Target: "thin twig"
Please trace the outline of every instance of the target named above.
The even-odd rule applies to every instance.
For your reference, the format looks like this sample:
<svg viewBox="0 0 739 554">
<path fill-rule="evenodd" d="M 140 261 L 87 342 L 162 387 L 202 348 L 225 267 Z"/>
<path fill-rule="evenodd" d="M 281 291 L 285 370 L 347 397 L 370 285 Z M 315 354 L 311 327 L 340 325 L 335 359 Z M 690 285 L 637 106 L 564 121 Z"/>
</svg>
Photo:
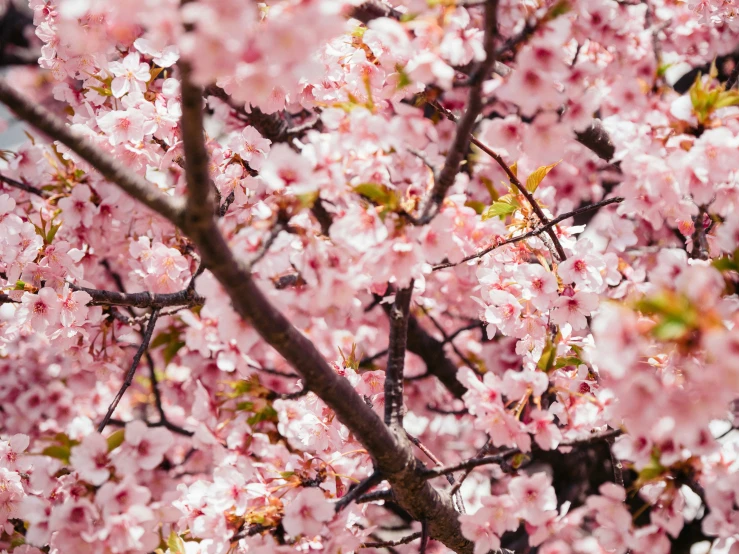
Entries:
<svg viewBox="0 0 739 554">
<path fill-rule="evenodd" d="M 0 180 L 8 185 L 13 187 L 38 196 L 43 197 L 48 195 L 42 190 L 36 187 L 34 187 L 25 183 L 8 177 L 4 175 L 0 174 Z"/>
<path fill-rule="evenodd" d="M 459 171 L 460 166 L 466 155 L 477 119 L 484 107 L 482 92 L 483 84 L 491 72 L 496 60 L 495 41 L 497 34 L 497 18 L 498 0 L 487 0 L 485 14 L 483 43 L 486 54 L 485 60 L 476 66 L 472 71 L 469 78 L 470 88 L 466 110 L 457 123 L 457 128 L 451 145 L 447 153 L 444 164 L 439 174 L 435 176 L 433 188 L 421 207 L 421 215 L 416 224 L 426 224 L 437 214 L 448 191 L 452 186 Z"/>
<path fill-rule="evenodd" d="M 493 158 L 506 173 L 510 181 L 525 198 L 539 219 L 553 243 L 559 261 L 565 261 L 566 255 L 557 236 L 552 227 L 546 225 L 550 222 L 531 192 L 524 186 L 502 157 L 485 144 L 475 137 L 471 136 L 471 143 Z M 452 112 L 442 106 L 437 101 L 430 104 L 452 121 L 456 121 L 457 119 Z"/>
<path fill-rule="evenodd" d="M 433 478 L 455 472 L 478 467 L 483 465 L 498 464 L 515 455 L 521 453 L 521 450 L 517 448 L 510 448 L 494 455 L 473 458 L 469 460 L 454 465 L 436 469 L 427 469 L 423 473 L 426 478 Z M 603 433 L 580 440 L 567 443 L 561 443 L 560 447 L 575 446 L 579 446 L 595 442 L 601 440 L 606 440 L 617 436 L 621 434 L 622 430 L 611 430 Z"/>
<path fill-rule="evenodd" d="M 397 546 L 407 544 L 417 539 L 422 537 L 422 532 L 416 532 L 401 539 L 393 541 L 389 541 L 375 542 L 364 543 L 358 547 L 359 549 L 372 548 L 383 548 Z"/>
<path fill-rule="evenodd" d="M 383 490 L 371 492 L 360 496 L 356 499 L 356 503 L 359 504 L 378 501 L 390 501 L 394 499 L 394 495 L 392 489 L 383 489 Z"/>
<path fill-rule="evenodd" d="M 279 234 L 285 229 L 287 216 L 284 212 L 279 212 L 277 220 L 271 228 L 269 234 L 266 239 L 264 239 L 259 249 L 253 259 L 248 262 L 248 266 L 251 270 L 266 255 Z"/>
<path fill-rule="evenodd" d="M 365 494 L 372 488 L 382 482 L 382 475 L 379 471 L 375 470 L 371 475 L 364 479 L 358 484 L 350 490 L 335 503 L 335 512 L 340 512 L 353 501 Z"/>
<path fill-rule="evenodd" d="M 194 432 L 185 429 L 169 421 L 164 410 L 161 394 L 159 387 L 158 379 L 156 375 L 155 365 L 151 354 L 147 351 L 145 355 L 149 366 L 151 387 L 154 397 L 155 406 L 160 418 L 159 422 L 155 422 L 147 425 L 154 427 L 164 427 L 171 431 L 184 436 L 193 436 Z"/>
<path fill-rule="evenodd" d="M 438 270 L 456 266 L 474 259 L 482 257 L 494 250 L 503 246 L 511 244 L 537 236 L 552 229 L 557 224 L 571 217 L 597 209 L 607 205 L 621 202 L 625 199 L 621 197 L 615 197 L 610 199 L 604 200 L 575 210 L 561 215 L 551 220 L 546 224 L 526 233 L 495 244 L 481 251 L 466 257 L 455 263 L 448 262 L 433 266 L 432 270 Z"/>
<path fill-rule="evenodd" d="M 121 387 L 110 406 L 104 418 L 98 427 L 98 432 L 102 432 L 108 423 L 125 392 L 132 382 L 141 358 L 148 347 L 157 321 L 159 309 L 155 309 L 150 318 L 140 346 L 135 355 Z"/>
<path fill-rule="evenodd" d="M 429 319 L 437 330 L 441 333 L 445 344 L 449 344 L 460 359 L 469 367 L 479 372 L 479 367 L 460 351 L 441 325 L 423 305 L 421 308 L 424 313 Z"/>
</svg>

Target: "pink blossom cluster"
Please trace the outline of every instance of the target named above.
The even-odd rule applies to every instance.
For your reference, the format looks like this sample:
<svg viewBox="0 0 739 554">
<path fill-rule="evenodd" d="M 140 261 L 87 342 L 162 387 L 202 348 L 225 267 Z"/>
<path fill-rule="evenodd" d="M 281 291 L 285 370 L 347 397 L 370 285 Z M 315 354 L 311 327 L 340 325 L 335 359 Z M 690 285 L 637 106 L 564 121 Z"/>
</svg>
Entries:
<svg viewBox="0 0 739 554">
<path fill-rule="evenodd" d="M 435 474 L 433 486 L 454 488 L 460 533 L 474 553 L 536 547 L 541 554 L 667 554 L 683 541 L 710 542 L 713 554 L 739 550 L 739 370 L 739 93 L 724 84 L 738 63 L 735 1 L 502 0 L 498 2 L 285 0 L 281 1 L 30 0 L 40 69 L 12 69 L 7 79 L 64 119 L 70 129 L 172 200 L 187 198 L 182 67 L 204 91 L 208 183 L 218 200 L 217 229 L 271 303 L 310 341 L 367 406 L 382 418 L 395 295 L 407 286 L 413 291 L 404 368 L 403 430 L 430 471 L 490 455 L 496 462 L 453 471 L 456 485 Z M 397 535 L 416 533 L 428 554 L 453 551 L 432 536 L 425 546 L 426 525 L 388 493 L 336 508 L 354 486 L 373 475 L 374 456 L 316 390 L 242 316 L 182 230 L 130 197 L 68 147 L 29 128 L 29 142 L 0 155 L 0 551 L 17 554 L 80 552 L 192 554 L 416 551 L 420 546 Z M 482 105 L 473 122 L 473 140 L 431 220 L 417 224 L 453 152 L 472 89 L 479 84 Z M 496 8 L 495 64 L 489 75 L 475 75 L 490 54 L 485 29 L 488 4 Z M 676 90 L 679 76 L 706 64 L 687 92 Z M 609 153 L 587 138 L 594 129 L 608 136 Z M 116 397 L 134 359 L 134 374 L 118 405 Z M 116 408 L 102 432 L 97 428 L 111 407 Z M 606 199 L 600 209 L 571 213 Z"/>
</svg>

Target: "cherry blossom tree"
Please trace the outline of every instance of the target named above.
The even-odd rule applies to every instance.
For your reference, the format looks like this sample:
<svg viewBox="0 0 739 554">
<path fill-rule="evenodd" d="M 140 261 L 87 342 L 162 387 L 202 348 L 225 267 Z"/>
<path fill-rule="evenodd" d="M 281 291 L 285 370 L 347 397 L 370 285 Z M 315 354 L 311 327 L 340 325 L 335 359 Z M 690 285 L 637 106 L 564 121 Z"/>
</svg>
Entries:
<svg viewBox="0 0 739 554">
<path fill-rule="evenodd" d="M 0 100 L 26 127 L 27 141 L 0 154 L 0 551 L 14 554 L 113 553 L 203 554 L 321 552 L 602 554 L 739 553 L 739 296 L 739 6 L 731 0 L 358 0 L 30 0 L 29 7 L 0 2 Z"/>
</svg>

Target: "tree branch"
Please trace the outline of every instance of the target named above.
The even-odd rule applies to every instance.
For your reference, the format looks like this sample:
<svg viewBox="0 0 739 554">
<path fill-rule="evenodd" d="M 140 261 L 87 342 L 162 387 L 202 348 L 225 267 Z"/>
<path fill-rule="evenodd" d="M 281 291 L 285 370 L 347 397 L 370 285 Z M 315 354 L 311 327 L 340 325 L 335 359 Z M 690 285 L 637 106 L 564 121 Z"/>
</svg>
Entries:
<svg viewBox="0 0 739 554">
<path fill-rule="evenodd" d="M 600 158 L 608 162 L 612 159 L 615 153 L 615 148 L 607 132 L 603 126 L 601 120 L 596 118 L 591 123 L 585 130 L 576 133 L 576 139 L 584 146 L 589 149 Z"/>
<path fill-rule="evenodd" d="M 188 288 L 174 293 L 151 293 L 147 291 L 135 293 L 125 293 L 114 291 L 101 290 L 82 287 L 75 285 L 70 285 L 72 289 L 88 293 L 93 298 L 89 305 L 110 305 L 127 306 L 141 308 L 160 308 L 176 306 L 196 306 L 204 304 L 204 298 L 195 293 L 192 289 Z"/>
<path fill-rule="evenodd" d="M 102 432 L 110 420 L 116 408 L 128 387 L 130 386 L 142 356 L 148 348 L 156 323 L 158 316 L 159 310 L 155 309 L 152 313 L 140 346 L 135 355 L 122 385 L 111 404 L 104 418 L 98 427 L 98 432 Z"/>
<path fill-rule="evenodd" d="M 470 88 L 466 110 L 458 122 L 456 132 L 439 175 L 434 177 L 434 185 L 421 210 L 421 216 L 418 223 L 423 224 L 428 223 L 438 212 L 449 188 L 453 185 L 462 161 L 466 156 L 472 134 L 478 117 L 483 110 L 482 87 L 484 82 L 491 72 L 495 63 L 495 39 L 497 35 L 497 14 L 498 0 L 488 0 L 485 7 L 484 37 L 483 41 L 486 54 L 486 59 L 473 69 L 469 79 Z"/>
<path fill-rule="evenodd" d="M 473 136 L 471 142 L 495 160 L 498 164 L 505 172 L 511 182 L 516 188 L 526 199 L 541 222 L 552 241 L 559 261 L 565 260 L 566 256 L 557 236 L 551 226 L 547 227 L 549 220 L 530 191 L 524 186 L 502 157 L 481 141 Z M 438 110 L 449 119 L 453 121 L 457 120 L 456 116 L 437 102 L 430 104 Z"/>
<path fill-rule="evenodd" d="M 361 4 L 352 8 L 348 15 L 366 25 L 375 18 L 388 17 L 396 19 L 400 19 L 402 13 L 392 7 L 386 4 L 381 0 L 367 0 Z"/>
<path fill-rule="evenodd" d="M 178 64 L 181 76 L 181 89 L 182 105 L 181 128 L 185 158 L 185 171 L 188 192 L 186 208 L 187 226 L 205 226 L 215 213 L 214 194 L 215 187 L 211 181 L 208 168 L 209 164 L 209 159 L 205 143 L 205 134 L 203 126 L 203 94 L 202 89 L 191 82 L 191 69 L 189 63 L 181 60 Z"/>
<path fill-rule="evenodd" d="M 461 261 L 454 263 L 444 263 L 433 266 L 432 270 L 438 270 L 456 266 L 474 259 L 483 257 L 490 252 L 505 245 L 511 244 L 537 236 L 549 230 L 562 221 L 581 214 L 589 212 L 610 204 L 619 203 L 623 201 L 624 197 L 615 197 L 610 199 L 604 200 L 572 211 L 561 215 L 551 220 L 546 224 L 541 226 L 522 235 L 516 236 L 491 246 L 475 254 L 465 257 Z"/>
<path fill-rule="evenodd" d="M 10 186 L 41 197 L 46 197 L 47 195 L 45 192 L 38 188 L 32 186 L 25 183 L 8 177 L 0 174 L 0 181 L 5 183 Z"/>
<path fill-rule="evenodd" d="M 498 464 L 515 455 L 521 453 L 521 450 L 517 448 L 511 448 L 493 455 L 473 458 L 463 462 L 454 465 L 441 468 L 428 469 L 423 472 L 423 476 L 430 479 L 458 471 L 466 470 L 485 465 Z M 567 443 L 561 443 L 559 447 L 569 447 L 580 446 L 602 440 L 606 440 L 614 438 L 623 433 L 620 429 L 607 431 L 584 439 Z M 538 451 L 535 446 L 534 451 Z"/>
<path fill-rule="evenodd" d="M 379 471 L 375 470 L 372 474 L 363 480 L 356 486 L 350 490 L 335 503 L 335 512 L 339 512 L 342 510 L 352 502 L 368 492 L 372 488 L 382 482 L 382 475 Z"/>
<path fill-rule="evenodd" d="M 183 203 L 177 198 L 168 196 L 161 192 L 153 185 L 137 174 L 132 172 L 111 156 L 94 145 L 84 136 L 71 129 L 62 121 L 43 108 L 34 104 L 8 85 L 4 79 L 0 79 L 0 101 L 7 105 L 16 115 L 53 139 L 62 143 L 97 170 L 109 181 L 116 184 L 131 196 L 177 225 L 181 224 L 181 217 L 183 210 Z"/>
<path fill-rule="evenodd" d="M 370 453 L 377 469 L 381 471 L 393 488 L 398 502 L 411 516 L 420 521 L 428 519 L 430 536 L 461 554 L 472 554 L 474 544 L 463 537 L 457 517 L 449 497 L 433 488 L 420 474 L 421 464 L 414 456 L 409 444 L 401 444 L 345 378 L 337 375 L 312 342 L 292 325 L 284 315 L 274 307 L 254 281 L 245 264 L 236 259 L 217 227 L 214 211 L 210 210 L 205 218 L 183 217 L 183 206 L 149 186 L 147 182 L 114 161 L 110 155 L 98 150 L 82 138 L 68 129 L 65 124 L 41 108 L 32 105 L 5 84 L 0 82 L 0 100 L 8 104 L 20 116 L 38 127 L 53 139 L 60 140 L 75 152 L 104 173 L 106 177 L 180 227 L 198 249 L 205 267 L 209 269 L 231 299 L 235 311 L 248 323 L 300 373 L 307 387 L 327 404 Z M 184 134 L 183 140 L 201 139 Z"/>
<path fill-rule="evenodd" d="M 373 542 L 365 543 L 359 546 L 358 549 L 375 548 L 384 548 L 402 545 L 412 542 L 417 539 L 422 537 L 422 532 L 416 532 L 401 539 L 393 541 L 389 541 Z"/>
<path fill-rule="evenodd" d="M 402 430 L 404 396 L 403 377 L 407 340 L 409 311 L 413 288 L 413 279 L 408 286 L 396 292 L 394 304 L 390 311 L 390 330 L 387 367 L 385 374 L 385 409 L 384 418 L 385 424 L 394 430 Z"/>
</svg>

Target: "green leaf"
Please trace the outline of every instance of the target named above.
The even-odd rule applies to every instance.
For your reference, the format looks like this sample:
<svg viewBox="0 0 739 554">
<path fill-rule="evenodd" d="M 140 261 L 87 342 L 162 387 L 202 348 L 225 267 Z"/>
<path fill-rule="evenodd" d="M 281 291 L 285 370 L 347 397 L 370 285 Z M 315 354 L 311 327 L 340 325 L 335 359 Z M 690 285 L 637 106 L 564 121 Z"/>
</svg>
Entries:
<svg viewBox="0 0 739 554">
<path fill-rule="evenodd" d="M 557 347 L 555 343 L 554 345 L 548 337 L 547 342 L 544 348 L 541 356 L 537 364 L 538 369 L 547 373 L 553 368 L 556 357 L 557 351 Z"/>
<path fill-rule="evenodd" d="M 53 241 L 58 231 L 62 224 L 61 221 L 59 224 L 53 225 L 51 227 L 49 231 L 46 236 L 46 244 L 51 244 Z"/>
<path fill-rule="evenodd" d="M 682 338 L 690 332 L 690 327 L 683 321 L 677 319 L 669 318 L 657 324 L 652 330 L 652 334 L 658 339 L 666 341 L 677 340 Z"/>
<path fill-rule="evenodd" d="M 732 106 L 739 104 L 739 93 L 736 91 L 728 91 L 720 94 L 713 105 L 713 109 L 717 109 L 725 107 Z"/>
<path fill-rule="evenodd" d="M 475 210 L 475 211 L 478 215 L 482 214 L 485 210 L 486 207 L 484 203 L 479 201 L 472 200 L 468 200 L 465 202 L 465 206 L 470 207 Z"/>
<path fill-rule="evenodd" d="M 494 203 L 486 209 L 482 215 L 482 220 L 487 220 L 496 217 L 504 218 L 504 217 L 513 213 L 516 211 L 516 207 L 506 203 L 498 201 Z"/>
<path fill-rule="evenodd" d="M 733 270 L 735 271 L 738 269 L 735 262 L 733 258 L 728 256 L 723 256 L 720 258 L 714 259 L 711 264 L 717 269 L 721 271 L 729 271 Z"/>
<path fill-rule="evenodd" d="M 88 88 L 95 91 L 96 92 L 102 96 L 112 96 L 112 92 L 111 90 L 106 88 L 93 86 L 89 86 Z"/>
<path fill-rule="evenodd" d="M 172 554 L 186 554 L 185 544 L 181 537 L 172 530 L 167 541 L 167 545 L 171 553 Z"/>
<path fill-rule="evenodd" d="M 165 364 L 169 364 L 176 355 L 181 348 L 185 346 L 185 343 L 181 341 L 175 341 L 170 343 L 162 350 L 162 354 L 164 359 Z"/>
<path fill-rule="evenodd" d="M 556 369 L 569 366 L 578 366 L 584 363 L 579 357 L 573 356 L 568 356 L 566 357 L 562 357 L 556 360 L 554 367 Z"/>
<path fill-rule="evenodd" d="M 312 208 L 317 200 L 319 196 L 319 191 L 313 191 L 313 192 L 296 195 L 296 197 L 300 203 L 300 207 L 304 209 L 307 208 Z"/>
<path fill-rule="evenodd" d="M 389 194 L 384 186 L 380 184 L 371 182 L 366 182 L 353 187 L 355 192 L 369 199 L 376 204 L 386 204 L 389 198 Z"/>
<path fill-rule="evenodd" d="M 485 177 L 480 177 L 481 182 L 483 183 L 491 197 L 492 202 L 499 200 L 500 196 L 494 186 L 492 181 Z"/>
<path fill-rule="evenodd" d="M 250 401 L 245 401 L 237 403 L 236 408 L 237 411 L 249 411 L 249 412 L 253 411 L 254 407 L 254 403 Z"/>
<path fill-rule="evenodd" d="M 295 475 L 295 472 L 293 471 L 286 471 L 280 473 L 281 478 L 286 479 L 288 479 L 294 475 Z"/>
<path fill-rule="evenodd" d="M 401 90 L 411 85 L 413 82 L 405 70 L 400 66 L 395 66 L 398 74 L 398 80 L 396 84 L 396 90 Z"/>
<path fill-rule="evenodd" d="M 107 438 L 108 452 L 111 452 L 117 448 L 123 443 L 125 436 L 125 429 L 119 429 L 113 433 Z"/>
<path fill-rule="evenodd" d="M 485 220 L 489 219 L 493 217 L 498 217 L 502 218 L 513 213 L 520 208 L 520 204 L 513 194 L 507 194 L 487 208 L 482 215 L 482 219 Z"/>
<path fill-rule="evenodd" d="M 62 461 L 66 464 L 70 464 L 70 458 L 71 450 L 69 447 L 57 445 L 54 445 L 47 447 L 42 451 L 42 455 L 48 456 Z"/>
<path fill-rule="evenodd" d="M 272 406 L 267 405 L 263 409 L 256 413 L 254 415 L 247 419 L 247 423 L 252 426 L 265 421 L 277 422 L 277 413 Z"/>
<path fill-rule="evenodd" d="M 650 481 L 663 475 L 668 470 L 659 463 L 659 453 L 653 453 L 650 461 L 638 474 L 638 482 L 640 486 Z"/>
<path fill-rule="evenodd" d="M 540 167 L 530 174 L 526 182 L 526 189 L 530 192 L 535 192 L 540 184 L 549 172 L 560 163 L 561 160 L 548 165 Z"/>
<path fill-rule="evenodd" d="M 173 335 L 173 331 L 162 331 L 153 338 L 150 343 L 150 348 L 154 349 L 169 343 L 172 339 Z"/>
</svg>

